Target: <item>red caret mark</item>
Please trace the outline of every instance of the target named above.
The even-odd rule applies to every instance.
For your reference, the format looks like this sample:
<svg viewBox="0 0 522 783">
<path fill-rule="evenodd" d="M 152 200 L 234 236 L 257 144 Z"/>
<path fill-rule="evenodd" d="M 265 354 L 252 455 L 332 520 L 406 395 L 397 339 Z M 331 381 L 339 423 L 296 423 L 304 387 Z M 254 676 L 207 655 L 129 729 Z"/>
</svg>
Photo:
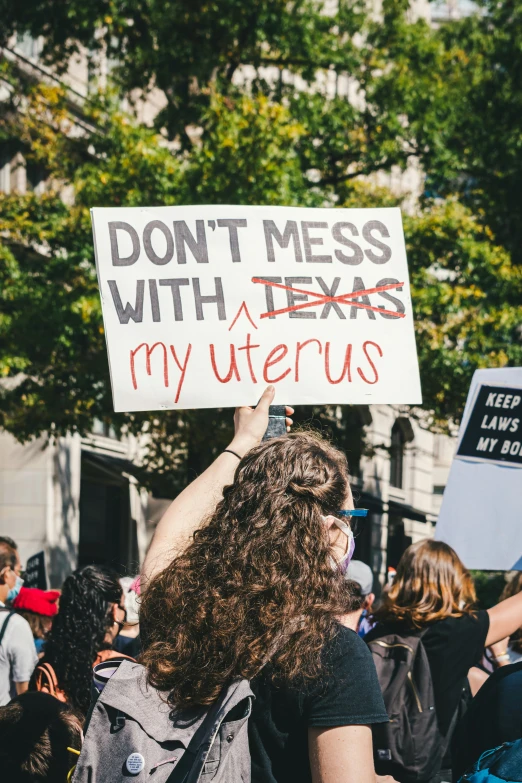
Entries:
<svg viewBox="0 0 522 783">
<path fill-rule="evenodd" d="M 250 322 L 253 327 L 257 330 L 258 328 L 252 319 L 249 312 L 245 301 L 244 300 L 239 309 L 228 330 L 229 332 L 233 328 L 240 316 L 243 311 Z"/>
<path fill-rule="evenodd" d="M 399 318 L 404 318 L 406 314 L 387 310 L 382 308 L 369 305 L 353 300 L 361 296 L 380 292 L 404 286 L 403 282 L 394 283 L 335 296 L 331 296 L 316 292 L 297 288 L 259 278 L 253 277 L 252 282 L 281 289 L 316 297 L 315 301 L 307 302 L 268 312 L 261 314 L 260 318 L 265 318 L 320 305 L 328 303 L 338 303 L 369 310 Z"/>
</svg>

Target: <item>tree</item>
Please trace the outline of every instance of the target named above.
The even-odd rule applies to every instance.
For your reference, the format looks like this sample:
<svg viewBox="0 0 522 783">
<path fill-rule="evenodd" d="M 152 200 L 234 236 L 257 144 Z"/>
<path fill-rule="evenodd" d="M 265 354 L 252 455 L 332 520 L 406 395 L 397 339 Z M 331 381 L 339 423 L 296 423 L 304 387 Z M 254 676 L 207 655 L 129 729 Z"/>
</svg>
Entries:
<svg viewBox="0 0 522 783">
<path fill-rule="evenodd" d="M 71 118 L 64 91 L 21 83 L 20 74 L 3 72 L 13 83 L 11 102 L 3 106 L 0 129 L 4 139 L 22 146 L 29 163 L 44 167 L 56 187 L 44 199 L 14 194 L 1 199 L 2 268 L 1 369 L 8 382 L 2 389 L 0 424 L 22 440 L 43 431 L 88 431 L 95 417 L 136 432 L 148 429 L 151 442 L 145 467 L 170 490 L 207 464 L 229 437 L 229 427 L 214 410 L 164 416 L 112 413 L 105 346 L 94 270 L 88 206 L 97 205 L 179 204 L 212 202 L 347 206 L 396 205 L 398 198 L 360 178 L 395 166 L 405 168 L 412 154 L 423 161 L 432 183 L 437 172 L 437 191 L 422 196 L 419 213 L 405 221 L 425 405 L 437 427 L 460 418 L 472 372 L 478 367 L 520 363 L 521 277 L 488 226 L 488 213 L 481 208 L 474 212 L 450 194 L 456 156 L 448 143 L 457 131 L 462 96 L 466 55 L 447 30 L 433 31 L 424 20 L 410 20 L 406 0 L 384 0 L 381 20 L 368 16 L 364 2 L 343 0 L 335 14 L 325 15 L 314 2 L 222 2 L 211 6 L 131 0 L 116 4 L 109 0 L 88 3 L 30 0 L 23 4 L 6 3 L 4 29 L 9 32 L 46 32 L 46 56 L 59 67 L 79 45 L 118 55 L 120 65 L 113 72 L 113 91 L 91 95 L 84 108 L 85 134 L 70 134 Z M 119 94 L 137 88 L 148 89 L 152 83 L 163 86 L 169 101 L 154 130 L 142 127 L 119 109 Z M 315 416 L 357 463 L 363 446 L 351 434 L 365 423 L 358 413 L 345 405 L 338 416 L 338 409 L 300 410 L 297 418 Z M 64 186 L 75 193 L 74 203 L 66 205 L 59 195 Z M 339 88 L 350 86 L 351 100 Z"/>
<path fill-rule="evenodd" d="M 405 218 L 405 231 L 416 327 L 417 347 L 421 372 L 424 406 L 433 412 L 432 423 L 443 428 L 448 421 L 459 422 L 473 371 L 481 367 L 521 366 L 522 362 L 521 318 L 522 314 L 522 270 L 511 263 L 509 253 L 495 242 L 492 232 L 464 206 L 454 199 L 428 208 L 417 216 Z"/>
<path fill-rule="evenodd" d="M 520 144 L 522 105 L 522 0 L 476 0 L 476 13 L 429 30 L 421 19 L 412 24 L 407 12 L 408 0 L 383 0 L 383 18 L 370 25 L 367 41 L 369 49 L 376 54 L 375 64 L 382 67 L 379 77 L 370 79 L 366 95 L 377 118 L 384 116 L 399 119 L 398 137 L 406 141 L 409 132 L 411 146 L 426 175 L 425 201 L 433 200 L 457 196 L 484 225 L 490 226 L 498 243 L 507 249 L 516 265 L 522 263 L 522 204 L 519 194 L 519 184 L 522 174 Z"/>
<path fill-rule="evenodd" d="M 201 470 L 223 448 L 231 434 L 231 424 L 214 411 L 174 414 L 158 419 L 150 415 L 113 414 L 104 335 L 94 262 L 89 210 L 90 205 L 159 203 L 169 204 L 240 199 L 246 203 L 296 203 L 310 199 L 294 148 L 295 137 L 302 131 L 283 106 L 241 95 L 235 101 L 215 95 L 208 106 L 208 138 L 204 147 L 194 147 L 191 155 L 170 149 L 156 132 L 140 126 L 115 109 L 110 97 L 102 96 L 87 109 L 85 118 L 93 132 L 80 137 L 67 132 L 71 119 L 66 108 L 66 91 L 40 86 L 31 90 L 24 112 L 4 111 L 3 136 L 22 140 L 29 162 L 45 166 L 52 181 L 75 192 L 74 204 L 65 204 L 58 191 L 42 197 L 31 194 L 0 195 L 0 231 L 3 238 L 0 250 L 0 333 L 1 337 L 0 372 L 9 382 L 0 387 L 0 425 L 22 441 L 45 431 L 58 435 L 70 431 L 89 432 L 95 417 L 131 432 L 149 431 L 150 441 L 146 470 L 153 471 L 156 491 L 182 484 L 192 472 Z"/>
</svg>

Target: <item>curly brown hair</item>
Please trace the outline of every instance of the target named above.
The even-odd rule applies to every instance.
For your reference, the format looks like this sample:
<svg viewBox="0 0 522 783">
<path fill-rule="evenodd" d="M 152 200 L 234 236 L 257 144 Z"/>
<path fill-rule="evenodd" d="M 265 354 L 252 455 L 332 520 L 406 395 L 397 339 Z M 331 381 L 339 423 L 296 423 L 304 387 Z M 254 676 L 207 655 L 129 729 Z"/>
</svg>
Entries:
<svg viewBox="0 0 522 783">
<path fill-rule="evenodd" d="M 382 600 L 382 604 L 374 614 L 375 619 L 380 622 L 403 622 L 409 627 L 419 629 L 439 620 L 449 617 L 459 617 L 465 614 L 473 613 L 476 597 L 474 585 L 470 575 L 454 550 L 444 542 L 426 539 L 411 545 L 403 554 L 397 567 L 397 573 L 392 585 Z"/>
<path fill-rule="evenodd" d="M 250 451 L 238 464 L 233 483 L 223 489 L 223 498 L 205 524 L 196 533 L 188 549 L 145 586 L 142 597 L 140 621 L 144 651 L 141 660 L 147 668 L 150 684 L 169 693 L 169 703 L 178 707 L 209 705 L 216 699 L 225 683 L 241 678 L 252 679 L 269 660 L 275 677 L 282 682 L 317 677 L 321 668 L 321 653 L 325 644 L 337 631 L 336 617 L 346 612 L 346 589 L 342 575 L 332 567 L 330 538 L 321 517 L 342 508 L 350 496 L 346 456 L 314 433 L 298 433 L 268 441 Z"/>
</svg>

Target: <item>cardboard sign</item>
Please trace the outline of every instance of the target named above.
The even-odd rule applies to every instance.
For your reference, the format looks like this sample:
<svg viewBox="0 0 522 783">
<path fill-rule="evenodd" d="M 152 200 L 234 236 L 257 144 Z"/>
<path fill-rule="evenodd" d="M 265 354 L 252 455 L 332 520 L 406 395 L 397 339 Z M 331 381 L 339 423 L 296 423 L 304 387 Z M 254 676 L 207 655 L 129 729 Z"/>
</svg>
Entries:
<svg viewBox="0 0 522 783">
<path fill-rule="evenodd" d="M 492 461 L 511 463 L 522 465 L 522 392 L 506 387 L 480 386 L 468 422 L 457 451 L 457 456 Z"/>
<path fill-rule="evenodd" d="M 405 248 L 400 209 L 307 209 L 278 207 L 194 206 L 182 207 L 92 209 L 92 217 L 97 266 L 111 374 L 115 411 L 216 407 L 255 404 L 268 383 L 277 385 L 276 402 L 288 404 L 347 403 L 422 403 Z"/>
<path fill-rule="evenodd" d="M 474 374 L 460 429 L 456 453 L 451 468 L 436 529 L 436 538 L 445 541 L 455 549 L 468 568 L 498 570 L 522 569 L 522 457 L 521 453 L 522 433 L 522 368 L 479 370 Z"/>
<path fill-rule="evenodd" d="M 27 559 L 24 581 L 24 586 L 30 588 L 38 588 L 42 590 L 47 590 L 47 579 L 45 559 L 45 553 L 41 551 Z"/>
</svg>

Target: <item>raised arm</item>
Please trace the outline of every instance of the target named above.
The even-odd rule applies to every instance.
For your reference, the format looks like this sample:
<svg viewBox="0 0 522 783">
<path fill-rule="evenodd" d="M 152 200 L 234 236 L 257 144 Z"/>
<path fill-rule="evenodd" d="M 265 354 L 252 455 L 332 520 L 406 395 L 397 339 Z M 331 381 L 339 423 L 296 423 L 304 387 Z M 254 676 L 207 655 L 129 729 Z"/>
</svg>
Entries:
<svg viewBox="0 0 522 783">
<path fill-rule="evenodd" d="M 210 466 L 180 493 L 170 506 L 158 524 L 143 566 L 142 575 L 145 583 L 167 566 L 173 558 L 183 552 L 190 542 L 195 531 L 212 511 L 221 498 L 223 487 L 232 482 L 238 463 L 237 457 L 225 451 L 220 454 Z M 274 397 L 275 391 L 274 386 L 269 386 L 264 392 L 256 409 L 245 407 L 237 408 L 234 416 L 235 434 L 228 448 L 242 458 L 251 449 L 260 443 L 268 424 L 269 407 Z M 286 408 L 289 415 L 293 412 L 291 408 Z M 287 418 L 287 424 L 291 425 L 291 420 Z"/>
<path fill-rule="evenodd" d="M 518 628 L 522 626 L 522 592 L 521 592 L 499 603 L 488 610 L 490 621 L 490 625 L 486 641 L 486 647 L 494 644 L 512 635 Z"/>
</svg>

